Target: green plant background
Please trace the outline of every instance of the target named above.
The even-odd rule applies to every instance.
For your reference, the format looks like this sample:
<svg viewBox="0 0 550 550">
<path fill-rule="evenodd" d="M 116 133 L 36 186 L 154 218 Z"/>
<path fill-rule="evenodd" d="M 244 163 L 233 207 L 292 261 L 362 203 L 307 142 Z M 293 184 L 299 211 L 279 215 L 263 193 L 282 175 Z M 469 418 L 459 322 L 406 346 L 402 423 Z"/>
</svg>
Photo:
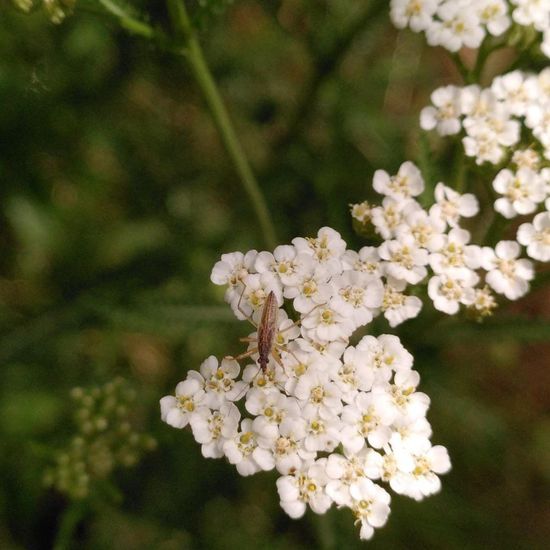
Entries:
<svg viewBox="0 0 550 550">
<path fill-rule="evenodd" d="M 5 548 L 278 549 L 362 547 L 350 513 L 338 511 L 293 522 L 279 509 L 273 472 L 243 479 L 224 461 L 204 460 L 191 435 L 160 423 L 158 401 L 210 354 L 221 356 L 239 351 L 238 337 L 248 332 L 223 303 L 223 290 L 209 283 L 210 270 L 222 252 L 264 247 L 253 211 L 236 178 L 199 93 L 181 58 L 160 52 L 101 17 L 78 12 L 56 27 L 41 12 L 26 16 L 0 5 L 0 364 L 0 548 Z M 353 232 L 347 204 L 373 196 L 370 184 L 375 168 L 394 170 L 406 159 L 417 160 L 430 183 L 456 178 L 452 144 L 438 142 L 418 131 L 418 113 L 436 86 L 461 80 L 451 60 L 441 51 L 426 48 L 420 36 L 394 30 L 385 9 L 364 25 L 358 25 L 364 2 L 241 0 L 216 18 L 201 13 L 200 41 L 268 202 L 281 244 L 330 224 L 355 248 L 365 243 Z M 546 549 L 550 535 L 548 484 L 550 476 L 550 292 L 540 283 L 526 299 L 505 307 L 485 326 L 428 312 L 397 331 L 412 353 L 432 404 L 429 417 L 434 429 L 433 441 L 448 446 L 454 469 L 443 478 L 443 492 L 420 503 L 395 495 L 388 524 L 367 545 L 374 549 Z M 53 451 L 66 445 L 75 432 L 70 389 L 103 384 L 120 374 L 138 391 L 132 415 L 136 428 L 157 438 L 158 446 L 131 469 L 118 469 L 85 501 L 73 502 L 42 484 Z M 165 11 L 159 2 L 143 3 L 162 22 Z M 491 66 L 495 73 L 508 64 L 506 51 Z M 539 69 L 543 62 L 535 57 L 525 60 L 524 69 Z M 483 172 L 470 169 L 472 185 L 483 183 Z M 391 330 L 382 321 L 374 330 Z"/>
</svg>

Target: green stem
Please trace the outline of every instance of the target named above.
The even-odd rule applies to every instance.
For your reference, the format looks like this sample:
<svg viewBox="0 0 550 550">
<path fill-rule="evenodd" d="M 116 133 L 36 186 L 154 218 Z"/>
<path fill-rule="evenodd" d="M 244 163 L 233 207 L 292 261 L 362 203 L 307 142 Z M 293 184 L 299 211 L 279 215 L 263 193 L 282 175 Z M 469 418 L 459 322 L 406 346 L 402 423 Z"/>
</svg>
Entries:
<svg viewBox="0 0 550 550">
<path fill-rule="evenodd" d="M 155 38 L 155 30 L 146 23 L 137 19 L 124 10 L 122 7 L 110 0 L 98 0 L 104 9 L 118 19 L 121 26 L 129 32 L 147 39 L 151 39 Z"/>
<path fill-rule="evenodd" d="M 87 513 L 87 506 L 85 502 L 74 502 L 67 507 L 63 514 L 55 542 L 53 546 L 54 550 L 67 550 L 73 547 L 73 540 L 74 534 L 79 524 Z"/>
<path fill-rule="evenodd" d="M 202 50 L 193 28 L 183 0 L 167 0 L 170 17 L 174 28 L 183 45 L 181 53 L 186 57 L 191 70 L 208 106 L 223 143 L 243 186 L 253 206 L 267 246 L 273 249 L 276 245 L 276 236 L 274 227 L 267 204 L 234 129 L 229 116 L 204 57 Z"/>
<path fill-rule="evenodd" d="M 453 163 L 454 189 L 460 193 L 464 193 L 467 185 L 467 180 L 466 159 L 461 139 L 455 142 L 455 147 Z"/>
<path fill-rule="evenodd" d="M 467 68 L 464 64 L 462 60 L 457 53 L 450 53 L 449 51 L 449 55 L 453 61 L 461 76 L 463 80 L 466 84 L 471 84 L 470 79 L 469 72 Z"/>
</svg>

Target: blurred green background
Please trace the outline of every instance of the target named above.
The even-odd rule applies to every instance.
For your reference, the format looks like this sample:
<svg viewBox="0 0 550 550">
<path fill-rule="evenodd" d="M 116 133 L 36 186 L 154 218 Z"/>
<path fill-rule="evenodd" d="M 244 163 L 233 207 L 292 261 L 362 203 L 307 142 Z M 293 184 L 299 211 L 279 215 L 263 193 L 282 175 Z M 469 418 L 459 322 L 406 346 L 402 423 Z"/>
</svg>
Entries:
<svg viewBox="0 0 550 550">
<path fill-rule="evenodd" d="M 0 548 L 258 549 L 345 548 L 362 547 L 349 512 L 338 511 L 293 522 L 279 509 L 274 472 L 243 479 L 224 461 L 204 460 L 191 435 L 161 424 L 157 401 L 212 353 L 220 356 L 240 350 L 237 338 L 247 332 L 223 303 L 223 290 L 209 283 L 210 270 L 222 252 L 264 247 L 251 206 L 241 189 L 199 93 L 181 60 L 124 33 L 110 20 L 79 11 L 59 26 L 52 25 L 40 11 L 28 16 L 16 13 L 4 1 L 0 6 L 0 267 Z M 370 19 L 363 16 L 367 2 L 352 0 L 239 0 L 216 18 L 200 11 L 201 43 L 274 216 L 280 244 L 330 224 L 355 248 L 364 244 L 353 232 L 347 204 L 373 196 L 370 186 L 374 169 L 395 170 L 405 159 L 417 160 L 429 181 L 453 181 L 448 159 L 453 147 L 418 132 L 418 112 L 437 85 L 461 81 L 450 59 L 441 51 L 426 48 L 421 37 L 391 27 L 385 2 Z M 448 446 L 454 470 L 443 478 L 443 492 L 420 503 L 394 495 L 389 523 L 367 544 L 374 549 L 547 549 L 550 532 L 549 480 L 550 476 L 550 346 L 549 342 L 550 292 L 541 284 L 523 301 L 498 310 L 497 318 L 482 325 L 427 313 L 397 331 L 411 352 L 432 402 L 429 418 L 434 428 L 433 442 Z M 44 476 L 78 431 L 71 388 L 97 388 L 121 375 L 136 393 L 126 414 L 135 431 L 156 438 L 157 449 L 141 454 L 132 468 L 115 467 L 107 477 L 90 484 L 90 497 L 77 502 L 44 484 Z M 154 19 L 165 20 L 162 2 L 142 2 Z M 494 62 L 494 71 L 507 64 L 506 53 Z M 525 69 L 541 67 L 535 58 Z M 390 330 L 381 321 L 376 331 Z"/>
</svg>

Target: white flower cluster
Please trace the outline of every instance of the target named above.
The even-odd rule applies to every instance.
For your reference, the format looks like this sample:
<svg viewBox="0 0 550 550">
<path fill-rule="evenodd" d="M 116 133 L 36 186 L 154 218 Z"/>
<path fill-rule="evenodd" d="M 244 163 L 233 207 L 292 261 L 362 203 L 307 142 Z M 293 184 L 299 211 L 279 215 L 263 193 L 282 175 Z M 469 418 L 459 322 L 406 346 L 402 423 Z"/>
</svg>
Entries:
<svg viewBox="0 0 550 550">
<path fill-rule="evenodd" d="M 351 508 L 363 539 L 371 538 L 375 529 L 385 524 L 390 510 L 390 495 L 382 484 L 387 483 L 395 492 L 419 500 L 440 490 L 439 475 L 451 469 L 446 448 L 430 444 L 431 428 L 426 418 L 430 398 L 417 390 L 420 376 L 413 368 L 413 358 L 395 335 L 365 336 L 355 346 L 349 345 L 349 338 L 356 328 L 367 324 L 384 306 L 383 263 L 374 247 L 352 252 L 336 231 L 323 227 L 316 238 L 296 238 L 289 246 L 279 246 L 272 252 L 225 253 L 212 271 L 212 282 L 227 285 L 226 298 L 239 320 L 247 318 L 258 326 L 258 332 L 242 339 L 250 344 L 247 352 L 240 357 L 208 358 L 197 371 L 190 371 L 172 395 L 161 399 L 161 418 L 176 429 L 189 426 L 205 457 L 226 458 L 244 476 L 275 469 L 280 475 L 277 486 L 282 508 L 293 518 L 300 518 L 308 507 L 321 515 L 333 505 Z M 276 300 L 268 365 L 259 367 L 258 337 L 270 332 L 266 314 L 270 301 Z M 252 358 L 240 376 L 238 359 Z M 294 321 L 283 308 L 296 313 Z"/>
<path fill-rule="evenodd" d="M 489 88 L 483 89 L 476 85 L 463 87 L 447 86 L 435 90 L 431 96 L 432 104 L 422 110 L 420 118 L 421 127 L 426 130 L 435 129 L 441 136 L 461 134 L 465 154 L 474 158 L 478 165 L 488 162 L 501 168 L 492 181 L 493 190 L 499 195 L 494 204 L 495 210 L 507 219 L 536 213 L 533 222 L 521 225 L 517 235 L 517 241 L 527 247 L 527 255 L 536 260 L 546 262 L 550 260 L 550 69 L 545 68 L 538 76 L 516 71 L 497 77 Z"/>
<path fill-rule="evenodd" d="M 542 34 L 541 51 L 550 58 L 550 2 L 544 0 L 390 0 L 390 16 L 395 26 L 399 28 L 409 27 L 413 32 L 424 32 L 429 45 L 442 47 L 452 52 L 456 52 L 463 47 L 478 48 L 487 35 L 501 36 L 514 25 L 533 28 Z"/>
<path fill-rule="evenodd" d="M 459 226 L 461 218 L 474 216 L 478 210 L 477 198 L 472 194 L 460 194 L 440 182 L 435 186 L 434 202 L 429 209 L 424 209 L 414 197 L 424 190 L 424 182 L 418 169 L 412 162 L 405 162 L 393 177 L 381 170 L 375 171 L 373 188 L 384 196 L 381 206 L 371 206 L 367 202 L 352 206 L 352 216 L 366 226 L 371 223 L 375 231 L 385 241 L 375 250 L 381 262 L 380 269 L 387 279 L 386 287 L 403 291 L 409 283 L 415 285 L 428 279 L 428 294 L 437 310 L 450 314 L 456 314 L 462 304 L 479 317 L 489 315 L 496 306 L 496 301 L 489 288 L 511 300 L 518 299 L 529 291 L 529 282 L 534 276 L 534 267 L 528 259 L 519 259 L 521 249 L 516 241 L 500 241 L 495 248 L 478 246 L 470 243 L 470 233 Z M 548 239 L 548 220 L 546 215 L 532 227 L 521 226 L 522 242 L 536 243 L 531 252 L 541 253 Z"/>
</svg>

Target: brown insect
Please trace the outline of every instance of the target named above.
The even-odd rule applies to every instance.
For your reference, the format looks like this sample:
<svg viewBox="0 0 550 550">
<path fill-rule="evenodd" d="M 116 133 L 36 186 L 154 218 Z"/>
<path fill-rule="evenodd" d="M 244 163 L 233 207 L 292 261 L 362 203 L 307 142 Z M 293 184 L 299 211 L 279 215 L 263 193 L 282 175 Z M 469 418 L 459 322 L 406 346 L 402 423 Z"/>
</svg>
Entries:
<svg viewBox="0 0 550 550">
<path fill-rule="evenodd" d="M 270 355 L 282 366 L 279 353 L 276 347 L 280 345 L 275 343 L 275 338 L 278 326 L 277 320 L 278 314 L 278 304 L 274 292 L 270 291 L 264 304 L 259 326 L 248 316 L 245 317 L 257 328 L 257 338 L 249 337 L 241 338 L 240 341 L 245 342 L 258 342 L 256 347 L 232 359 L 238 360 L 246 358 L 258 353 L 258 364 L 264 374 L 266 373 Z M 245 315 L 244 311 L 239 306 L 243 295 L 239 300 L 238 309 Z"/>
<path fill-rule="evenodd" d="M 283 333 L 299 324 L 300 320 L 296 321 L 282 330 L 278 330 L 278 316 L 279 306 L 274 292 L 270 291 L 264 303 L 259 325 L 241 308 L 241 303 L 245 290 L 244 288 L 236 307 L 257 330 L 257 337 L 246 337 L 240 338 L 240 342 L 257 343 L 257 346 L 240 355 L 230 358 L 238 361 L 258 353 L 258 358 L 257 362 L 263 374 L 266 374 L 270 356 L 285 370 L 285 366 L 282 361 L 280 351 L 284 351 L 293 356 L 298 365 L 300 362 L 293 352 L 287 348 L 285 344 L 277 342 L 278 337 Z M 306 316 L 313 312 L 319 306 L 315 306 Z"/>
</svg>

